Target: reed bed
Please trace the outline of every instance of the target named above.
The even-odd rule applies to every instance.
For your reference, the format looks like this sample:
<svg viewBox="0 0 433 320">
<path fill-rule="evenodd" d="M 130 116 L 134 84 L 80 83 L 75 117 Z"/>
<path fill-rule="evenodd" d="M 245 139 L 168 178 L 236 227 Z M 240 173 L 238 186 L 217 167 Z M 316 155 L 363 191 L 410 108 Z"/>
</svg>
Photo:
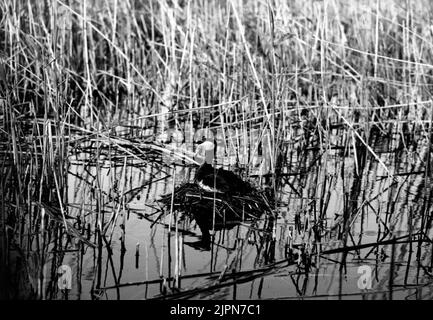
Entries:
<svg viewBox="0 0 433 320">
<path fill-rule="evenodd" d="M 83 266 L 90 251 L 93 258 L 91 297 L 98 300 L 114 289 L 116 299 L 121 297 L 123 263 L 117 265 L 117 253 L 125 257 L 130 213 L 166 226 L 162 237 L 175 240 L 172 248 L 166 242 L 158 244 L 159 277 L 131 283 L 146 285 L 146 298 L 149 284 L 161 285 L 154 297 L 214 297 L 224 286 L 236 288 L 259 278 L 258 298 L 262 297 L 264 280 L 290 273 L 298 297 L 307 296 L 308 282 L 324 260 L 331 258 L 341 280 L 355 259 L 362 261 L 392 254 L 392 264 L 375 268 L 400 274 L 395 278 L 387 276 L 375 295 L 395 299 L 391 290 L 402 283 L 421 286 L 420 277 L 432 277 L 431 213 L 432 57 L 431 3 L 427 1 L 358 1 L 349 3 L 337 0 L 309 1 L 250 1 L 242 0 L 182 1 L 54 0 L 50 1 L 0 0 L 0 203 L 0 290 L 2 298 L 68 298 L 68 290 L 59 291 L 56 283 L 57 271 L 70 253 L 74 255 L 76 282 L 81 284 Z M 190 231 L 171 215 L 170 222 L 154 219 L 159 211 L 135 212 L 130 202 L 145 191 L 143 201 L 150 211 L 161 195 L 177 189 L 176 168 L 181 168 L 184 180 L 191 180 L 196 143 L 204 133 L 215 137 L 218 165 L 241 168 L 245 178 L 272 189 L 276 197 L 271 209 L 279 218 L 272 223 L 259 219 L 249 224 L 247 233 L 234 239 L 220 238 L 220 246 L 233 246 L 223 269 L 215 271 L 218 250 L 211 252 L 209 275 L 198 275 L 202 282 L 185 289 L 183 285 L 192 275 L 183 275 L 184 238 Z M 250 270 L 241 264 L 249 245 L 259 248 Z M 135 246 L 137 263 L 143 254 L 148 265 L 151 246 Z M 376 242 L 364 242 L 365 232 L 374 229 Z M 165 256 L 175 252 L 175 267 Z M 137 171 L 141 180 L 137 186 L 133 182 Z M 169 180 L 160 191 L 156 183 Z M 120 251 L 115 242 L 120 231 Z M 338 296 L 346 294 L 340 285 Z"/>
</svg>

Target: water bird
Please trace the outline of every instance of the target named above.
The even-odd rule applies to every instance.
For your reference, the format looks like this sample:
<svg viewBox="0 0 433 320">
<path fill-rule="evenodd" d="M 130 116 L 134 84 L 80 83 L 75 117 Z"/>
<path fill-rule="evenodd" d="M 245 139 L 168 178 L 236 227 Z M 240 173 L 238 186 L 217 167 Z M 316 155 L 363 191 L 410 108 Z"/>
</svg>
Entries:
<svg viewBox="0 0 433 320">
<path fill-rule="evenodd" d="M 203 137 L 202 141 L 199 145 L 195 154 L 195 158 L 199 157 L 198 161 L 202 163 L 196 172 L 194 182 L 199 188 L 200 192 L 213 192 L 220 199 L 224 199 L 233 205 L 233 200 L 232 196 L 238 195 L 245 196 L 250 194 L 254 191 L 251 185 L 233 172 L 222 168 L 217 168 L 213 165 L 215 154 L 215 143 L 210 140 L 210 138 Z M 208 201 L 203 201 L 197 203 L 193 210 L 193 214 L 202 232 L 202 240 L 199 245 L 203 248 L 208 249 L 212 240 L 209 232 L 213 227 L 212 217 L 213 215 L 213 203 Z M 228 211 L 224 218 L 219 217 L 216 221 L 218 225 L 228 228 L 228 224 L 223 221 L 227 220 L 239 220 L 239 216 L 234 212 Z"/>
<path fill-rule="evenodd" d="M 221 193 L 229 196 L 235 194 L 246 195 L 253 191 L 250 184 L 242 179 L 242 178 L 233 172 L 222 168 L 215 168 L 213 165 L 215 149 L 215 145 L 211 140 L 207 139 L 198 146 L 195 156 L 201 153 L 203 162 L 196 172 L 195 181 L 197 184 L 203 191 Z"/>
<path fill-rule="evenodd" d="M 214 162 L 216 147 L 214 142 L 209 138 L 204 137 L 195 152 L 194 157 L 201 166 L 197 169 L 193 183 L 187 182 L 175 188 L 174 192 L 164 195 L 160 200 L 167 208 L 173 205 L 173 209 L 183 213 L 195 220 L 201 231 L 201 241 L 192 243 L 185 243 L 195 248 L 203 250 L 209 250 L 213 240 L 209 231 L 228 230 L 243 221 L 252 220 L 257 218 L 264 214 L 272 217 L 273 213 L 270 206 L 273 202 L 273 196 L 264 190 L 257 189 L 234 172 L 216 167 Z"/>
</svg>

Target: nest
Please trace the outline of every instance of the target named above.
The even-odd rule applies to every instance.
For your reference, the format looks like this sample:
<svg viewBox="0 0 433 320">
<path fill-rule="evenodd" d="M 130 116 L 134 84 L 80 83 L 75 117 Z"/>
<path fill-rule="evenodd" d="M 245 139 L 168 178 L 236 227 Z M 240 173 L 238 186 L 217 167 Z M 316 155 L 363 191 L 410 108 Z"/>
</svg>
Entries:
<svg viewBox="0 0 433 320">
<path fill-rule="evenodd" d="M 247 194 L 229 194 L 203 191 L 196 183 L 185 183 L 175 188 L 173 198 L 173 193 L 163 195 L 159 201 L 165 207 L 170 210 L 173 199 L 173 210 L 186 215 L 195 220 L 199 226 L 203 234 L 213 227 L 215 215 L 215 230 L 225 228 L 229 228 L 243 221 L 257 219 L 264 215 L 273 216 L 272 206 L 274 202 L 272 194 L 268 189 L 262 191 L 251 187 L 251 192 Z"/>
</svg>

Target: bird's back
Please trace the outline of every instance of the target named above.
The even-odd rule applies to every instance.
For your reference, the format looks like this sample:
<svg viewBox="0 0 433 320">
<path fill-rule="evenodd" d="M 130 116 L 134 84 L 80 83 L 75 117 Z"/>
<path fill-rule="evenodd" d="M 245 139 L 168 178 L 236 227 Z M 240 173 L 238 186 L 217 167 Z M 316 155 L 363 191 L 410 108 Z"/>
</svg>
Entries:
<svg viewBox="0 0 433 320">
<path fill-rule="evenodd" d="M 215 188 L 217 192 L 237 194 L 246 194 L 251 193 L 252 189 L 251 185 L 247 182 L 243 181 L 242 178 L 237 175 L 231 171 L 220 168 L 215 170 L 213 166 L 205 162 L 197 171 L 195 177 L 195 181 L 206 191 L 212 190 Z"/>
<path fill-rule="evenodd" d="M 247 194 L 251 192 L 252 188 L 250 184 L 242 179 L 242 178 L 231 171 L 225 170 L 221 168 L 218 171 L 217 175 L 223 178 L 223 179 L 226 183 L 230 192 L 238 194 Z"/>
</svg>

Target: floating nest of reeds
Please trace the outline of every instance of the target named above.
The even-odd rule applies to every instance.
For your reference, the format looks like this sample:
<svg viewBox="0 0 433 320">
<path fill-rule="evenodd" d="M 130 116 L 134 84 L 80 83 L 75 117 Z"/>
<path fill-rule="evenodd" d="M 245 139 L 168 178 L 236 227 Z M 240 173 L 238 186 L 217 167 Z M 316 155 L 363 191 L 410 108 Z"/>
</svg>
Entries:
<svg viewBox="0 0 433 320">
<path fill-rule="evenodd" d="M 174 192 L 163 195 L 159 201 L 167 210 L 171 210 L 171 206 L 173 202 L 173 210 L 185 215 L 196 221 L 202 233 L 202 242 L 206 245 L 210 240 L 209 230 L 219 230 L 225 228 L 229 229 L 234 226 L 246 221 L 254 221 L 265 215 L 273 218 L 273 210 L 274 198 L 270 189 L 259 190 L 259 189 L 252 187 L 250 192 L 247 194 L 207 192 L 194 183 L 185 183 L 175 188 Z"/>
</svg>

